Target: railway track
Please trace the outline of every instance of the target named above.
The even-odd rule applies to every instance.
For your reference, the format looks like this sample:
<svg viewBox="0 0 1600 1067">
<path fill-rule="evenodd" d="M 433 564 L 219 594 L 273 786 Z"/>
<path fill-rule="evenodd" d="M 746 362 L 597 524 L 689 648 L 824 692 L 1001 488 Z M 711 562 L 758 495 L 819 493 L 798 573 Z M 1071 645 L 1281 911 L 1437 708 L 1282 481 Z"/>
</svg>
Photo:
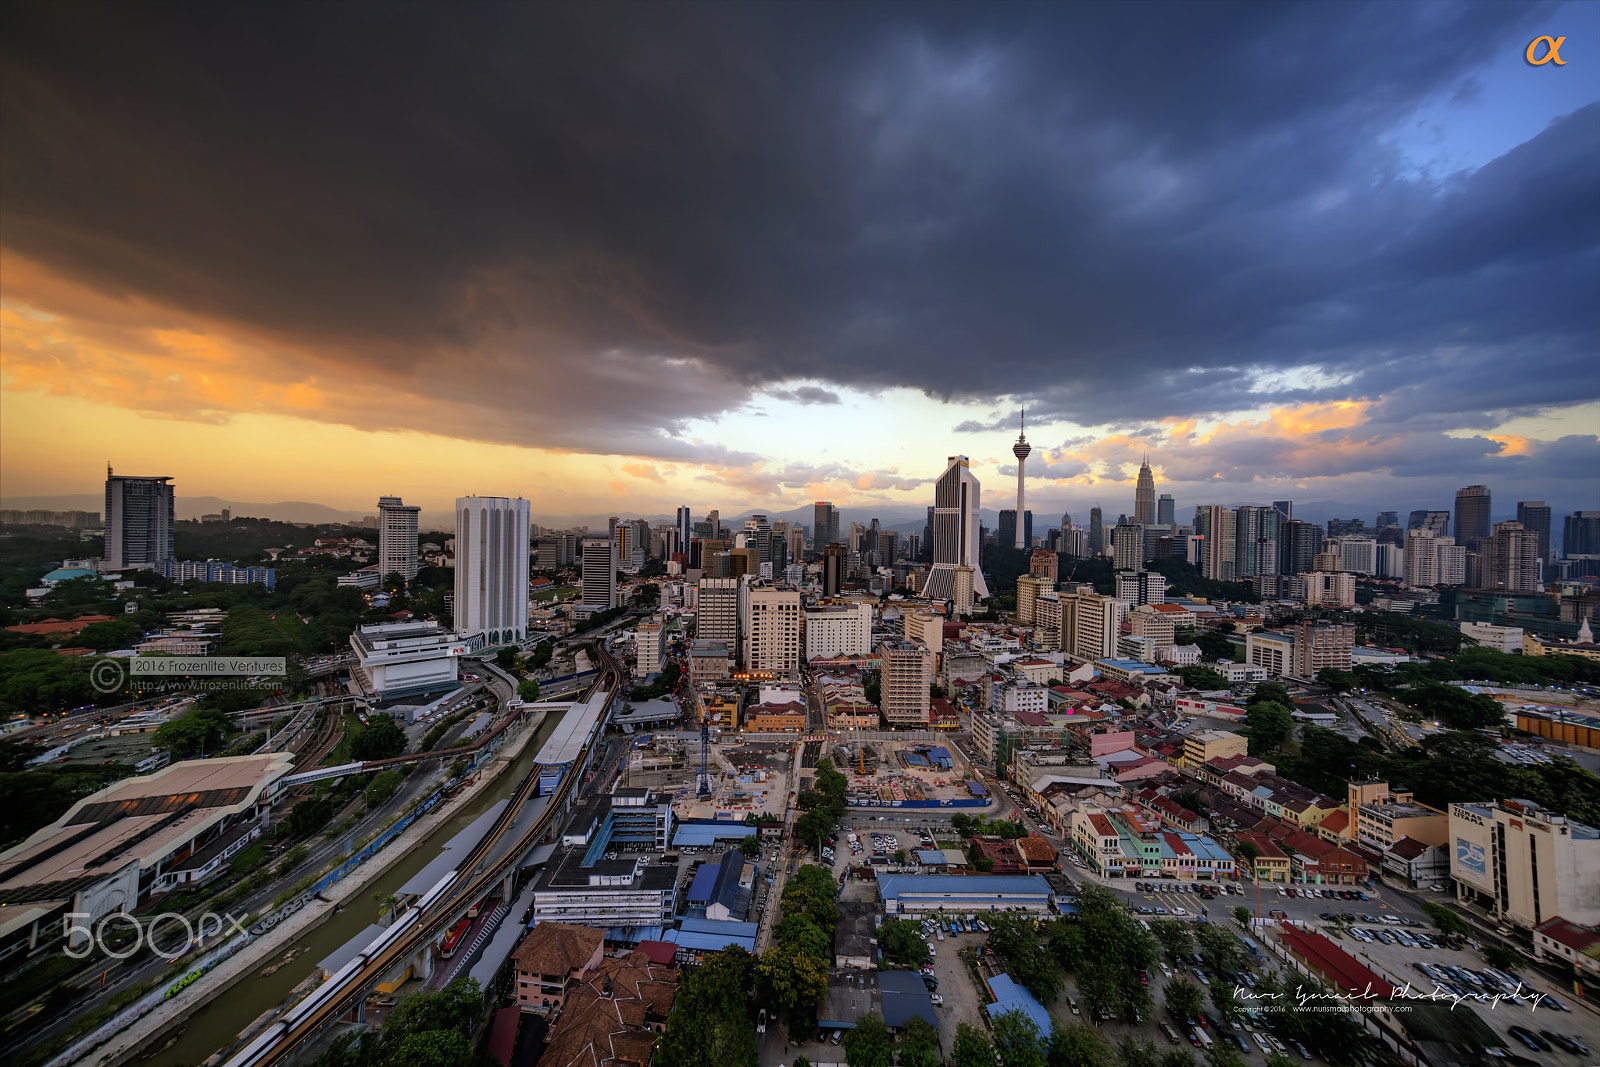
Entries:
<svg viewBox="0 0 1600 1067">
<path fill-rule="evenodd" d="M 445 931 L 458 913 L 481 898 L 521 862 L 521 857 L 551 828 L 563 807 L 564 801 L 581 777 L 576 770 L 585 765 L 604 733 L 603 716 L 569 772 L 565 773 L 545 809 L 514 845 L 481 871 L 477 870 L 512 825 L 521 808 L 537 792 L 542 765 L 532 766 L 507 805 L 483 839 L 468 853 L 459 867 L 445 876 L 341 971 L 226 1061 L 225 1067 L 275 1067 L 285 1063 L 325 1027 L 360 1005 L 373 985 Z M 601 646 L 602 671 L 585 695 L 586 702 L 602 692 L 615 695 L 623 678 L 619 663 Z"/>
</svg>

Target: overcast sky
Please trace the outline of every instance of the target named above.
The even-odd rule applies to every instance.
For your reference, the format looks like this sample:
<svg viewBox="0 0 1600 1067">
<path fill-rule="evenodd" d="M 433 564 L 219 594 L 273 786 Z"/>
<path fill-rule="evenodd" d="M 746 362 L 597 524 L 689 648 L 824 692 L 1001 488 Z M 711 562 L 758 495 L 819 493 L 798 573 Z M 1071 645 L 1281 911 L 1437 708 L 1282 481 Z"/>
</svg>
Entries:
<svg viewBox="0 0 1600 1067">
<path fill-rule="evenodd" d="M 948 454 L 971 454 L 990 508 L 1014 491 L 1016 420 L 1026 406 L 1034 510 L 1131 509 L 1133 472 L 1145 452 L 1183 511 L 1201 503 L 1299 498 L 1398 508 L 1448 507 L 1458 485 L 1489 483 L 1500 515 L 1525 498 L 1600 508 L 1600 4 L 549 5 L 112 5 L 8 4 L 0 24 L 1 488 L 6 496 L 93 491 L 103 468 L 174 475 L 185 494 L 365 507 L 384 492 L 436 509 L 465 491 L 532 496 L 537 517 L 792 507 L 822 497 L 862 511 L 925 503 Z M 1541 33 L 1564 37 L 1562 64 L 1528 65 L 1523 51 Z"/>
</svg>

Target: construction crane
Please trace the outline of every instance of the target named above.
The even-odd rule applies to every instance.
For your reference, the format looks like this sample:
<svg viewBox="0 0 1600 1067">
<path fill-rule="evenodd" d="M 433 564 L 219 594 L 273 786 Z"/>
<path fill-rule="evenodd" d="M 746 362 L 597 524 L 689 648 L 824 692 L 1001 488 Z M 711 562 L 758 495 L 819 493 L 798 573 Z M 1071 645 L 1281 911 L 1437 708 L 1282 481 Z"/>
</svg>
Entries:
<svg viewBox="0 0 1600 1067">
<path fill-rule="evenodd" d="M 712 794 L 709 770 L 708 771 L 710 738 L 709 719 L 702 718 L 700 742 L 701 746 L 697 793 L 698 797 L 706 797 Z"/>
</svg>

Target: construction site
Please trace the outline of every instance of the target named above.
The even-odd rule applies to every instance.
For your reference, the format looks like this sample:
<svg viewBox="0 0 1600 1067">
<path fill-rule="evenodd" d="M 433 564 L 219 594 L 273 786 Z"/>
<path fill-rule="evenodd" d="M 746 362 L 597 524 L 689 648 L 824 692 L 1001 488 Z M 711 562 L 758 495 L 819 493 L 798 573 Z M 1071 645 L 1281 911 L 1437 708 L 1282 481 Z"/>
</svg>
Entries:
<svg viewBox="0 0 1600 1067">
<path fill-rule="evenodd" d="M 637 739 L 629 753 L 625 781 L 630 788 L 646 788 L 673 796 L 674 816 L 680 820 L 717 819 L 742 820 L 746 815 L 766 813 L 781 819 L 785 814 L 791 786 L 793 743 L 785 741 L 754 741 L 738 744 L 710 744 L 707 736 L 702 753 L 702 739 L 688 740 L 676 734 L 658 734 Z"/>
<path fill-rule="evenodd" d="M 851 806 L 923 806 L 971 799 L 975 794 L 970 783 L 977 779 L 959 751 L 948 746 L 896 741 L 876 741 L 845 738 L 829 746 L 828 754 L 836 767 L 847 775 L 850 785 L 848 801 Z"/>
</svg>

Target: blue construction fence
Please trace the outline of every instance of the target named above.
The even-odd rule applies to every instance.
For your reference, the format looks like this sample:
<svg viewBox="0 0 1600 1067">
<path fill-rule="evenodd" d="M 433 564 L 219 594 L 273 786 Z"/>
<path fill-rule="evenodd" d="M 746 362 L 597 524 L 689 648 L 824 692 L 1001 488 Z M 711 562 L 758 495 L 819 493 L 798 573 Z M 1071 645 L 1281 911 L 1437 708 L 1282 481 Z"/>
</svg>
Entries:
<svg viewBox="0 0 1600 1067">
<path fill-rule="evenodd" d="M 988 797 L 979 798 L 970 798 L 910 800 L 891 804 L 849 804 L 850 808 L 914 808 L 919 809 L 952 807 L 956 808 L 971 807 L 985 807 L 991 802 Z"/>
</svg>

